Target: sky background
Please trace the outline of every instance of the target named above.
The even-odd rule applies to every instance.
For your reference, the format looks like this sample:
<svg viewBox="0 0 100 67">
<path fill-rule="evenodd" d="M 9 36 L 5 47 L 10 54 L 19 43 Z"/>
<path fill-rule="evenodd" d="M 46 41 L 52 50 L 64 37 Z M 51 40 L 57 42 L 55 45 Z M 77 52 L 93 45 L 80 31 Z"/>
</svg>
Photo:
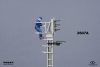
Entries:
<svg viewBox="0 0 100 67">
<path fill-rule="evenodd" d="M 45 44 L 44 43 L 38 39 L 38 35 L 35 34 L 34 28 L 34 24 L 35 18 L 39 16 L 43 17 L 43 21 L 50 21 L 50 19 L 54 17 L 63 21 L 59 22 L 61 25 L 61 30 L 56 33 L 55 36 L 55 40 L 63 40 L 67 42 L 58 47 L 55 46 L 54 49 L 54 67 L 92 67 L 88 64 L 90 64 L 90 61 L 95 61 L 97 65 L 93 67 L 100 67 L 100 23 L 100 0 L 0 0 L 0 67 L 46 67 L 46 54 L 43 54 L 42 51 L 46 50 L 41 45 Z M 2 61 L 14 61 L 14 65 L 11 66 L 7 65 L 3 65 Z M 89 35 L 77 35 L 78 30 L 79 31 L 88 31 L 89 33 Z"/>
</svg>

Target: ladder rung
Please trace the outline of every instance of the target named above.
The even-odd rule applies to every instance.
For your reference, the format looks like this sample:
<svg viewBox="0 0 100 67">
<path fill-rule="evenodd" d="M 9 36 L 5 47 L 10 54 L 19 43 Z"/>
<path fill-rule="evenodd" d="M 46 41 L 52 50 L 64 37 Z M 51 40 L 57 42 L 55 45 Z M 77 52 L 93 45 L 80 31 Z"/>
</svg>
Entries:
<svg viewBox="0 0 100 67">
<path fill-rule="evenodd" d="M 54 52 L 50 52 L 42 51 L 44 53 L 52 53 Z"/>
<path fill-rule="evenodd" d="M 53 46 L 43 45 L 41 46 L 46 47 L 51 47 Z"/>
<path fill-rule="evenodd" d="M 47 39 L 42 39 L 45 40 L 53 40 L 53 38 L 49 38 Z"/>
<path fill-rule="evenodd" d="M 49 59 L 47 60 L 51 60 L 53 59 Z"/>
<path fill-rule="evenodd" d="M 54 66 L 52 65 L 47 65 L 50 66 Z"/>
</svg>

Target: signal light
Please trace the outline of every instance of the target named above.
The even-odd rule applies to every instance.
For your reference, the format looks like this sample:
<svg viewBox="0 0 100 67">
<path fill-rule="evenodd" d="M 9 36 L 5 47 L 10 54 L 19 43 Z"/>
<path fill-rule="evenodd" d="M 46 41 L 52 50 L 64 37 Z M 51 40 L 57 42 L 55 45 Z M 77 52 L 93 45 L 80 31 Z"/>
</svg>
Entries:
<svg viewBox="0 0 100 67">
<path fill-rule="evenodd" d="M 59 20 L 54 20 L 54 30 L 55 32 L 61 29 L 56 28 L 61 25 L 56 23 L 58 22 L 57 21 Z"/>
</svg>

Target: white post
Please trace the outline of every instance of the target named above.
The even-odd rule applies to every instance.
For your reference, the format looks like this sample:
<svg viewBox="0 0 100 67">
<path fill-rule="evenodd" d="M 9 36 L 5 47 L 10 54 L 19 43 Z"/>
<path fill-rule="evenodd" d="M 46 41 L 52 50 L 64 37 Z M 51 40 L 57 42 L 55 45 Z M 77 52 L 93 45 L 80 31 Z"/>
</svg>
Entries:
<svg viewBox="0 0 100 67">
<path fill-rule="evenodd" d="M 50 25 L 51 25 L 49 29 L 50 29 L 49 33 L 48 31 L 46 35 L 47 39 L 45 39 L 47 42 L 47 51 L 46 49 L 47 53 L 47 67 L 53 67 L 53 40 L 54 32 L 54 27 L 53 29 L 54 25 L 53 27 L 54 23 L 54 19 L 51 19 Z M 48 44 L 51 43 L 52 43 L 52 44 Z"/>
<path fill-rule="evenodd" d="M 48 51 L 47 56 L 47 67 L 53 67 L 53 41 L 54 30 L 53 26 L 54 28 L 53 24 L 54 26 L 54 19 L 55 18 L 51 19 L 51 25 L 50 29 L 51 29 L 52 40 L 48 40 L 47 44 L 48 42 L 47 53 Z M 52 44 L 48 44 L 51 43 L 52 43 Z"/>
<path fill-rule="evenodd" d="M 53 67 L 53 44 L 51 45 L 52 44 L 48 44 L 47 51 L 47 67 Z M 54 41 L 52 40 L 48 40 L 48 43 L 52 43 Z"/>
<path fill-rule="evenodd" d="M 42 52 L 47 54 L 47 67 L 53 67 L 53 49 L 54 43 L 53 45 L 54 40 L 53 42 L 54 34 L 54 19 L 55 21 L 54 17 L 53 20 L 52 18 L 50 22 L 44 22 L 45 33 L 45 35 L 46 39 L 42 39 L 45 40 L 47 44 L 42 46 L 46 47 L 46 52 L 44 51 Z M 43 22 L 39 22 L 42 23 L 43 23 Z M 48 44 L 51 43 L 53 44 Z"/>
</svg>

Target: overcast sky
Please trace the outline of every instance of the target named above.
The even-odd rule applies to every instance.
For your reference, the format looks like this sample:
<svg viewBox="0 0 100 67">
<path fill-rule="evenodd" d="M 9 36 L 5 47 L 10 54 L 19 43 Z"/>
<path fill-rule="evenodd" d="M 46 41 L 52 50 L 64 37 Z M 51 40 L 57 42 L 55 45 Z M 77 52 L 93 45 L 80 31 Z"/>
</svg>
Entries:
<svg viewBox="0 0 100 67">
<path fill-rule="evenodd" d="M 61 25 L 61 30 L 56 33 L 55 36 L 55 40 L 63 40 L 67 41 L 59 47 L 54 46 L 54 67 L 89 67 L 90 61 L 95 61 L 97 65 L 96 67 L 100 67 L 100 23 L 100 0 L 0 0 L 0 66 L 3 67 L 9 67 L 7 66 L 2 64 L 3 61 L 13 61 L 15 62 L 13 66 L 12 64 L 12 67 L 46 67 L 46 55 L 41 52 L 46 49 L 41 46 L 43 44 L 44 44 L 42 40 L 41 42 L 38 38 L 38 35 L 35 34 L 34 28 L 34 24 L 35 18 L 39 16 L 43 17 L 43 21 L 50 21 L 51 18 L 54 17 L 57 19 L 59 19 L 63 21 L 59 22 Z M 79 31 L 88 31 L 89 33 L 89 35 L 77 35 L 78 30 Z M 32 20 L 33 18 L 33 22 Z"/>
</svg>

